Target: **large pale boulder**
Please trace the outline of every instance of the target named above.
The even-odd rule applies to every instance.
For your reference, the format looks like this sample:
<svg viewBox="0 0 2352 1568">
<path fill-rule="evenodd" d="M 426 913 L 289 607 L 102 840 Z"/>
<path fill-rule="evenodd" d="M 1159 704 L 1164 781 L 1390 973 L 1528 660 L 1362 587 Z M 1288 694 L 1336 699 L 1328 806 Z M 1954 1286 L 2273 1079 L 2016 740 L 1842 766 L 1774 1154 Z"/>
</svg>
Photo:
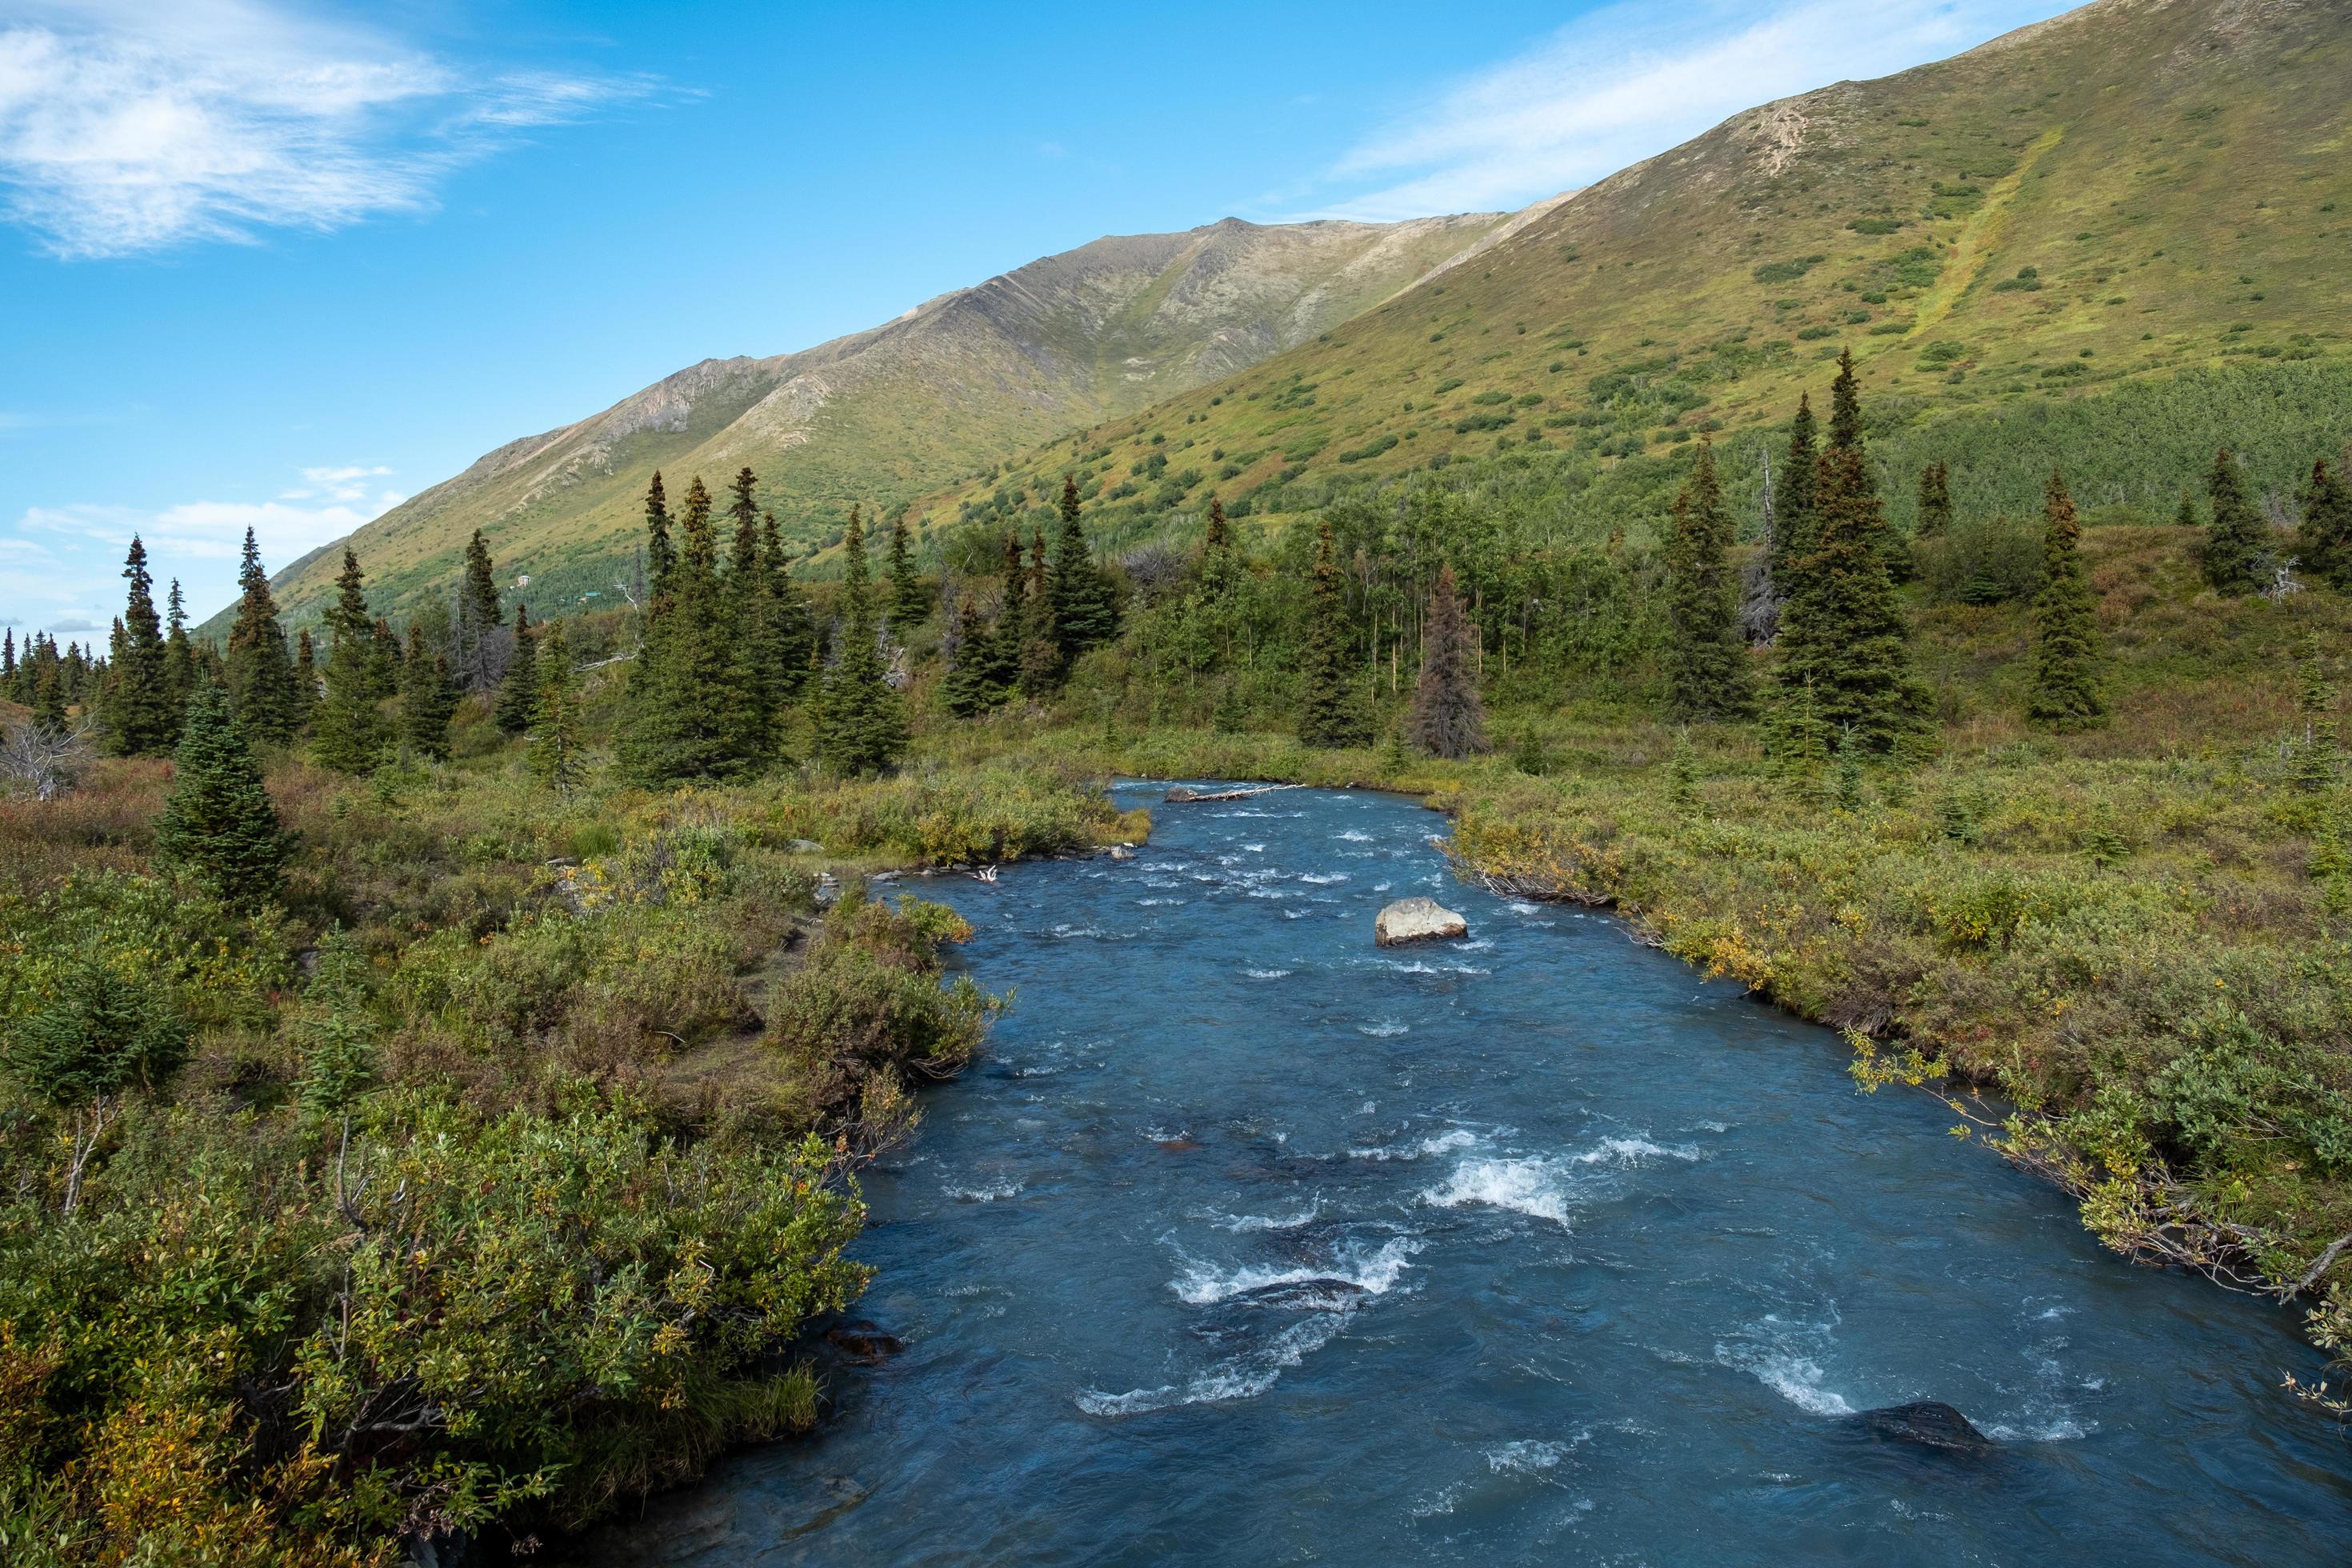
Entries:
<svg viewBox="0 0 2352 1568">
<path fill-rule="evenodd" d="M 1447 910 L 1428 897 L 1414 897 L 1392 902 L 1381 909 L 1375 921 L 1376 945 L 1384 947 L 1422 941 L 1459 938 L 1466 935 L 1466 921 L 1462 914 Z"/>
</svg>

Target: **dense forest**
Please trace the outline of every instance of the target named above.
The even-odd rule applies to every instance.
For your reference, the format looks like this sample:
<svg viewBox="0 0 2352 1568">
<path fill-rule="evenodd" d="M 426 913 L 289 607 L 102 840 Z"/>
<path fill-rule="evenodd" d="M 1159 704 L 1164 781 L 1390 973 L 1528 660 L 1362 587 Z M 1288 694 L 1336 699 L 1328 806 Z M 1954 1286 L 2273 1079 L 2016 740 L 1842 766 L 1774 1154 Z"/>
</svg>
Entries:
<svg viewBox="0 0 2352 1568">
<path fill-rule="evenodd" d="M 1452 810 L 1460 870 L 1524 895 L 1614 906 L 1675 953 L 1843 1031 L 1858 1086 L 1937 1092 L 1969 1136 L 2065 1186 L 2112 1247 L 2301 1302 L 2322 1346 L 2352 1345 L 2352 817 L 2335 716 L 2352 613 L 2352 489 L 2325 417 L 2273 418 L 2284 369 L 2215 384 L 2173 426 L 2158 389 L 1993 420 L 1938 450 L 1866 407 L 1848 358 L 1760 444 L 1693 440 L 1607 467 L 1518 449 L 1286 499 L 1238 498 L 1135 542 L 1087 524 L 1087 478 L 962 520 L 925 559 L 904 508 L 814 562 L 792 559 L 747 468 L 719 495 L 646 476 L 642 543 L 624 606 L 533 618 L 475 534 L 457 590 L 396 626 L 371 608 L 363 563 L 348 550 L 324 622 L 288 632 L 249 535 L 235 621 L 220 647 L 194 638 L 136 541 L 107 650 L 7 641 L 0 939 L 7 1203 L 0 1211 L 0 1526 L 14 1561 L 375 1563 L 415 1537 L 569 1530 L 746 1439 L 805 1429 L 820 1412 L 811 1338 L 863 1289 L 856 1170 L 913 1125 L 923 1084 L 970 1062 L 999 1003 L 942 968 L 961 921 L 868 878 L 1082 850 L 1141 836 L 1098 787 L 1112 771 L 1392 785 Z"/>
</svg>

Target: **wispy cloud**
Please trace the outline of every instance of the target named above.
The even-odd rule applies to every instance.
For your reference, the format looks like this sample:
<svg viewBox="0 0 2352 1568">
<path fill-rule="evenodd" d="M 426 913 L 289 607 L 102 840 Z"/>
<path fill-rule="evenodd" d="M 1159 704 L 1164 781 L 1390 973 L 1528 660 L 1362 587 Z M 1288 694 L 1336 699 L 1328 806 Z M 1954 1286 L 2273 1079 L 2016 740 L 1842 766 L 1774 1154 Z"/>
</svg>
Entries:
<svg viewBox="0 0 2352 1568">
<path fill-rule="evenodd" d="M 27 508 L 19 519 L 20 542 L 37 550 L 43 547 L 22 535 L 54 534 L 119 549 L 136 532 L 145 539 L 152 558 L 233 559 L 241 547 L 245 530 L 253 529 L 264 559 L 275 567 L 354 531 L 405 499 L 398 490 L 350 482 L 390 475 L 386 467 L 352 465 L 302 469 L 311 487 L 290 489 L 268 502 L 191 500 L 155 510 L 94 503 Z"/>
<path fill-rule="evenodd" d="M 354 26 L 323 23 L 253 0 L 19 0 L 0 29 L 0 178 L 8 214 L 60 258 L 119 257 L 202 239 L 247 241 L 269 227 L 334 228 L 380 214 L 429 206 L 436 184 L 450 170 L 504 143 L 522 130 L 575 121 L 617 100 L 646 95 L 649 81 L 540 72 L 479 73 Z"/>
<path fill-rule="evenodd" d="M 1319 215 L 1386 220 L 1439 213 L 1515 207 L 1593 181 L 1687 139 L 1741 110 L 1842 79 L 1880 76 L 1943 57 L 2069 8 L 2074 0 L 1774 0 L 1763 5 L 1723 0 L 1693 0 L 1680 6 L 1616 4 L 1589 14 L 1519 56 L 1460 81 L 1353 146 L 1327 174 Z"/>
</svg>

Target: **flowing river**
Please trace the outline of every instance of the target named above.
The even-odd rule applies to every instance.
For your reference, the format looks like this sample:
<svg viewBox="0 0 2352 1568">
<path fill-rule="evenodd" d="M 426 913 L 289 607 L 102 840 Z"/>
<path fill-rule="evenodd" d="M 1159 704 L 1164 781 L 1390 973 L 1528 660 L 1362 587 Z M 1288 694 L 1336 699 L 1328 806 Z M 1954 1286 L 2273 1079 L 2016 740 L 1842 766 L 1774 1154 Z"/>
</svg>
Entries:
<svg viewBox="0 0 2352 1568">
<path fill-rule="evenodd" d="M 599 1562 L 678 1564 L 1039 1563 L 2329 1563 L 2352 1561 L 2352 1443 L 2277 1390 L 2284 1373 L 2319 1373 L 2289 1313 L 2101 1250 L 2061 1195 L 1949 1134 L 1954 1117 L 1918 1092 L 1855 1093 L 1840 1043 L 1639 944 L 1610 916 L 1510 902 L 1454 882 L 1431 840 L 1444 820 L 1391 795 L 1287 791 L 1241 803 L 1164 806 L 1139 856 L 1007 868 L 1000 880 L 926 883 L 977 928 L 963 958 L 982 984 L 1018 994 L 975 1070 L 930 1094 L 919 1136 L 865 1179 L 874 1221 L 856 1250 L 880 1272 L 859 1313 L 908 1342 L 903 1355 L 833 1376 L 838 1409 L 818 1438 L 751 1450 L 593 1542 Z M 1998 1445 L 1978 1456 L 1882 1440 L 1851 1414 L 1920 1399 L 1953 1404 Z M 1379 906 L 1420 892 L 1467 914 L 1468 940 L 1381 952 L 1370 941 Z M 1151 804 L 1160 787 L 1131 784 L 1121 804 Z"/>
</svg>

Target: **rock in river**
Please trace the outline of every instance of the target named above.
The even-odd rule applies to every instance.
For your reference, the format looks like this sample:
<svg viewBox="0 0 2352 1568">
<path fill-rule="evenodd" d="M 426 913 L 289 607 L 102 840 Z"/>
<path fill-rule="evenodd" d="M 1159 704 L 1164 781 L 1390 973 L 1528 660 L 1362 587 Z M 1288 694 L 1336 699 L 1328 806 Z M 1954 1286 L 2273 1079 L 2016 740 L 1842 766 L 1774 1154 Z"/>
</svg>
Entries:
<svg viewBox="0 0 2352 1568">
<path fill-rule="evenodd" d="M 1921 1402 L 1859 1412 L 1848 1419 L 1882 1440 L 1969 1452 L 1990 1450 L 1995 1445 L 1953 1406 L 1938 1402 Z"/>
<path fill-rule="evenodd" d="M 1458 938 L 1466 935 L 1466 921 L 1461 914 L 1445 909 L 1428 897 L 1414 897 L 1390 903 L 1380 910 L 1375 922 L 1376 945 L 1384 947 L 1419 941 Z"/>
</svg>

